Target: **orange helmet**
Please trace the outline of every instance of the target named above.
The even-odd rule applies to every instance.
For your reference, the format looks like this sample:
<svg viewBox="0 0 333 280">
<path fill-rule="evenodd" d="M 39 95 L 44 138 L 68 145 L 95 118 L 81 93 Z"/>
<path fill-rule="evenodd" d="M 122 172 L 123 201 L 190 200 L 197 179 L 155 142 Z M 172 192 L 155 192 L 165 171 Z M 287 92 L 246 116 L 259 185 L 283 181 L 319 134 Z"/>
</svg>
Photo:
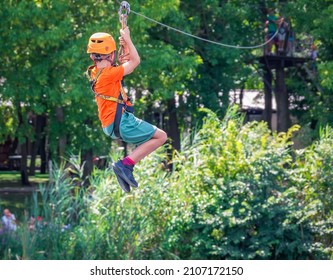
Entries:
<svg viewBox="0 0 333 280">
<path fill-rule="evenodd" d="M 89 39 L 88 45 L 87 48 L 87 53 L 105 54 L 109 54 L 116 50 L 116 44 L 113 38 L 110 34 L 102 32 L 100 32 L 92 35 Z"/>
</svg>

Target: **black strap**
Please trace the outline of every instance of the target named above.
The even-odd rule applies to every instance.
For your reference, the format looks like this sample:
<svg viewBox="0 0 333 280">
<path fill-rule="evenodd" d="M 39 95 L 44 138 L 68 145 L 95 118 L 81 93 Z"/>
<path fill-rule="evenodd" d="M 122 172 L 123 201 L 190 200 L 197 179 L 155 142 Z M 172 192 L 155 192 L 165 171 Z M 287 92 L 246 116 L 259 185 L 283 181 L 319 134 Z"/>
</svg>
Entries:
<svg viewBox="0 0 333 280">
<path fill-rule="evenodd" d="M 122 115 L 123 107 L 127 112 L 134 113 L 134 109 L 133 106 L 127 106 L 126 103 L 124 104 L 117 103 L 116 113 L 114 122 L 113 133 L 114 133 L 116 137 L 121 139 L 120 132 L 120 123 Z M 123 100 L 123 97 L 121 91 L 118 98 L 118 99 Z M 122 82 L 122 87 L 123 85 L 123 79 Z"/>
<path fill-rule="evenodd" d="M 115 118 L 114 123 L 113 132 L 117 138 L 121 138 L 120 133 L 120 122 L 122 115 L 122 110 L 124 106 L 118 103 L 117 105 Z M 121 93 L 119 96 L 119 99 L 122 98 Z"/>
<path fill-rule="evenodd" d="M 114 133 L 116 137 L 121 139 L 120 132 L 120 123 L 122 115 L 123 108 L 128 112 L 133 113 L 134 111 L 134 110 L 133 106 L 128 106 L 118 103 L 117 105 L 115 118 L 114 122 L 113 133 Z M 119 96 L 119 99 L 122 99 L 121 93 Z"/>
</svg>

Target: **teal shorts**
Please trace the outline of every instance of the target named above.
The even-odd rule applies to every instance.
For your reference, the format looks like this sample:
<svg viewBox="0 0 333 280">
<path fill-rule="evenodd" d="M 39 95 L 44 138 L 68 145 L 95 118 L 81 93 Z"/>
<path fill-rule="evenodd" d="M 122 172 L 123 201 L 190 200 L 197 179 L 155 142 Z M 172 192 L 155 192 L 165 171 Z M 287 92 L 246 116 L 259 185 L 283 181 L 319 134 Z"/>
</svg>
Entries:
<svg viewBox="0 0 333 280">
<path fill-rule="evenodd" d="M 134 144 L 138 146 L 146 142 L 152 138 L 155 133 L 157 128 L 149 123 L 140 119 L 135 117 L 132 113 L 125 111 L 122 116 L 120 123 L 120 135 L 123 141 L 127 143 Z M 103 129 L 104 133 L 109 136 L 113 139 L 120 139 L 115 136 L 113 131 L 114 123 L 104 128 Z"/>
</svg>

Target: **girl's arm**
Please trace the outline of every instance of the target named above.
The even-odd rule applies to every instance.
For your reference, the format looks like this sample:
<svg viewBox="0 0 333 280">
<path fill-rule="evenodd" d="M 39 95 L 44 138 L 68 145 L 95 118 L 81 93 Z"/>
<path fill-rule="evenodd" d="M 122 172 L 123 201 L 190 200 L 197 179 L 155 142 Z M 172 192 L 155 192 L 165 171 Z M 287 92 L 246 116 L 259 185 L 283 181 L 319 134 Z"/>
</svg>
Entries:
<svg viewBox="0 0 333 280">
<path fill-rule="evenodd" d="M 135 46 L 134 45 L 132 41 L 130 36 L 130 32 L 128 27 L 124 27 L 126 28 L 120 30 L 121 36 L 124 41 L 125 41 L 125 45 L 128 49 L 129 55 L 129 60 L 123 64 L 122 64 L 124 68 L 124 75 L 127 75 L 133 72 L 133 71 L 140 63 L 140 58 Z"/>
</svg>

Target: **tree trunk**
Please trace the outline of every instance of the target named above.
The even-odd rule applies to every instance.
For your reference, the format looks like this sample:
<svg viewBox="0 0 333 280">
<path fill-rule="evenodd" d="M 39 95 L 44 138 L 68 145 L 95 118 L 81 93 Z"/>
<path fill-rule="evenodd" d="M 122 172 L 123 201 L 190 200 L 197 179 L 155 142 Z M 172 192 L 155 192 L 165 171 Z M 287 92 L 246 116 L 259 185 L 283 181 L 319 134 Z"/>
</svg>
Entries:
<svg viewBox="0 0 333 280">
<path fill-rule="evenodd" d="M 239 98 L 239 105 L 241 111 L 243 108 L 244 91 L 244 86 L 242 86 L 240 91 Z M 234 101 L 235 99 L 236 101 L 236 96 L 235 97 Z M 236 91 L 235 94 L 236 95 Z"/>
<path fill-rule="evenodd" d="M 177 150 L 180 150 L 181 146 L 180 139 L 180 132 L 178 124 L 177 113 L 175 104 L 175 100 L 174 98 L 168 100 L 167 109 L 168 107 L 168 114 L 167 133 L 169 137 L 171 140 L 172 147 Z"/>
<path fill-rule="evenodd" d="M 23 140 L 24 141 L 20 143 L 21 147 L 21 160 L 20 164 L 21 180 L 21 184 L 24 186 L 28 186 L 30 185 L 28 172 L 27 167 L 27 148 L 28 138 L 25 134 L 22 138 Z M 24 124 L 21 107 L 20 102 L 18 102 L 17 107 L 18 118 L 19 122 L 19 127 L 18 125 L 19 130 L 24 130 L 23 128 Z"/>
<path fill-rule="evenodd" d="M 58 144 L 58 157 L 60 162 L 64 160 L 65 156 L 65 151 L 67 140 L 66 133 L 62 132 L 64 133 L 60 133 Z M 63 127 L 64 119 L 63 107 L 57 107 L 56 110 L 56 114 L 57 120 L 59 123 L 60 127 Z"/>
<path fill-rule="evenodd" d="M 37 115 L 36 117 L 35 130 L 35 139 L 32 144 L 31 158 L 30 165 L 30 170 L 29 174 L 33 176 L 34 174 L 35 176 L 36 164 L 36 156 L 37 156 L 41 141 L 41 135 L 43 127 L 42 126 L 43 118 L 41 115 Z"/>
<path fill-rule="evenodd" d="M 10 146 L 10 150 L 9 153 L 10 155 L 14 155 L 16 152 L 18 145 L 18 139 L 16 136 Z"/>
<path fill-rule="evenodd" d="M 93 168 L 93 149 L 91 148 L 82 155 L 81 160 L 82 164 L 84 164 L 83 173 L 83 180 L 82 185 L 86 187 L 89 186 L 89 176 L 91 175 Z"/>
<path fill-rule="evenodd" d="M 21 184 L 24 186 L 30 186 L 28 171 L 27 164 L 27 148 L 28 138 L 24 136 L 25 140 L 21 145 L 21 156 L 22 156 L 20 165 L 21 167 Z"/>
<path fill-rule="evenodd" d="M 42 132 L 42 136 L 40 146 L 40 151 L 39 151 L 41 159 L 40 173 L 42 174 L 46 174 L 47 170 L 47 162 L 48 162 L 47 158 L 47 154 L 46 135 L 45 130 L 43 134 Z M 47 116 L 45 115 L 43 115 L 42 122 L 42 127 L 45 128 L 47 124 Z"/>
<path fill-rule="evenodd" d="M 276 70 L 276 74 L 275 91 L 277 106 L 277 131 L 280 132 L 285 132 L 290 128 L 291 120 L 290 122 L 289 106 L 289 102 L 287 89 L 285 83 L 285 73 L 283 65 L 279 65 Z"/>
<path fill-rule="evenodd" d="M 169 139 L 171 139 L 171 146 L 168 146 L 167 153 L 167 157 L 168 159 L 166 165 L 167 169 L 171 171 L 173 168 L 172 159 L 174 151 L 175 150 L 179 150 L 181 149 L 180 136 L 180 131 L 179 131 L 177 115 L 175 104 L 175 99 L 173 98 L 174 99 L 169 99 L 167 105 L 167 122 L 165 123 L 166 129 L 165 129 Z"/>
<path fill-rule="evenodd" d="M 265 105 L 265 108 L 263 113 L 263 117 L 264 121 L 266 121 L 270 130 L 272 127 L 272 122 L 271 124 L 272 116 L 272 74 L 270 69 L 266 67 L 264 69 L 264 77 L 263 75 L 264 83 Z"/>
</svg>

